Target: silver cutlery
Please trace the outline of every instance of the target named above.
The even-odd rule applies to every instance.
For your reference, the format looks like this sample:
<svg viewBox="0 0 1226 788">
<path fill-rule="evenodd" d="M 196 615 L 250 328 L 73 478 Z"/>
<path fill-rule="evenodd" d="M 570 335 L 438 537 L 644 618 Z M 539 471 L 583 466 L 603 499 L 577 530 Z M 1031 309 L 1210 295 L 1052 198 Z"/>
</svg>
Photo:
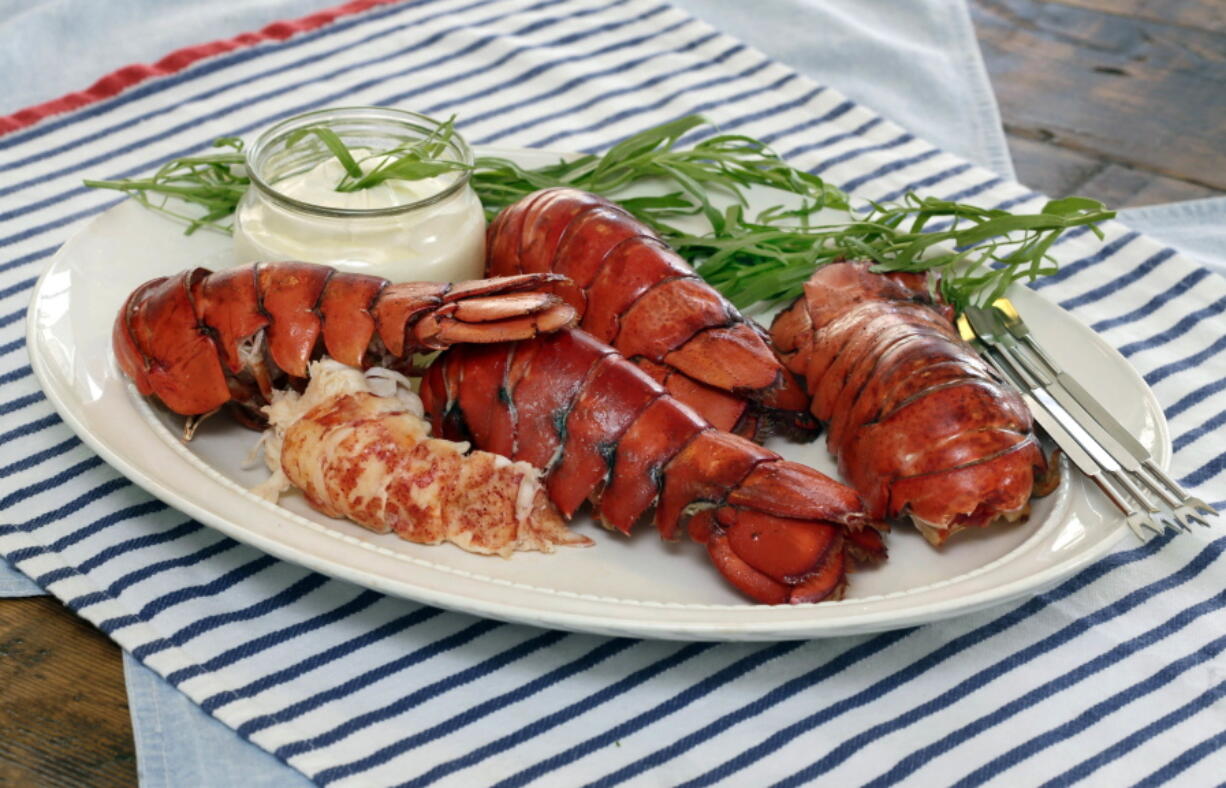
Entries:
<svg viewBox="0 0 1226 788">
<path fill-rule="evenodd" d="M 1160 534 L 1168 527 L 1190 530 L 1189 524 L 1210 525 L 1203 517 L 1218 514 L 1212 507 L 1187 492 L 1158 467 L 1147 450 L 1123 426 L 1039 345 L 1009 299 L 999 298 L 989 307 L 968 307 L 959 319 L 959 329 L 964 339 L 976 344 L 982 356 L 1019 390 L 1037 421 L 1080 471 L 1090 478 L 1125 516 L 1127 525 L 1143 542 L 1151 534 Z"/>
</svg>

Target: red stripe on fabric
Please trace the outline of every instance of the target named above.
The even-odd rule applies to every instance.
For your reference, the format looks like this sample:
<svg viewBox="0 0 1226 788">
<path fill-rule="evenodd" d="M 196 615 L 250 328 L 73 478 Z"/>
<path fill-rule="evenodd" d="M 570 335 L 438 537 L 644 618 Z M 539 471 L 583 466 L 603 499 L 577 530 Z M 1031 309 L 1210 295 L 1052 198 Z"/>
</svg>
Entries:
<svg viewBox="0 0 1226 788">
<path fill-rule="evenodd" d="M 153 64 L 132 64 L 109 74 L 85 90 L 68 94 L 48 102 L 23 109 L 11 115 L 0 117 L 0 136 L 30 126 L 47 117 L 77 109 L 114 96 L 131 87 L 151 78 L 173 74 L 201 60 L 268 41 L 283 41 L 297 34 L 320 28 L 342 17 L 358 14 L 376 6 L 393 4 L 404 0 L 353 0 L 347 3 L 327 9 L 299 19 L 274 22 L 255 32 L 243 33 L 232 38 L 188 47 L 175 51 Z"/>
</svg>

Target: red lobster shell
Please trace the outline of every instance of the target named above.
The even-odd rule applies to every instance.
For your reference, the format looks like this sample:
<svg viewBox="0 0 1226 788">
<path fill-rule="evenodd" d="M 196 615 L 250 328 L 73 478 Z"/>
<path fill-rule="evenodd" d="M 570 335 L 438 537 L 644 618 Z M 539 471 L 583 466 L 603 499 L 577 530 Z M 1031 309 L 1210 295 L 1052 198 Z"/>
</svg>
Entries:
<svg viewBox="0 0 1226 788">
<path fill-rule="evenodd" d="M 848 555 L 871 560 L 885 557 L 878 533 L 869 527 L 856 492 L 811 468 L 790 462 L 742 437 L 718 430 L 613 349 L 581 330 L 567 330 L 510 344 L 457 346 L 444 354 L 427 370 L 420 393 L 436 435 L 471 441 L 480 448 L 541 467 L 550 498 L 567 518 L 588 499 L 601 522 L 624 532 L 655 505 L 654 521 L 664 538 L 673 539 L 684 524 L 693 540 L 705 543 L 716 566 L 733 585 L 760 603 L 813 602 L 841 595 Z"/>
<path fill-rule="evenodd" d="M 257 409 L 266 402 L 273 387 L 306 375 L 308 362 L 324 352 L 346 365 L 364 367 L 421 351 L 442 349 L 453 343 L 523 339 L 570 324 L 575 311 L 542 289 L 561 278 L 550 275 L 527 275 L 452 284 L 430 282 L 393 284 L 383 278 L 340 272 L 326 266 L 296 262 L 257 263 L 214 273 L 201 268 L 144 283 L 129 296 L 114 323 L 113 344 L 117 362 L 143 395 L 156 395 L 172 412 L 192 416 L 209 413 L 233 400 L 240 420 L 253 424 L 263 421 Z"/>
<path fill-rule="evenodd" d="M 871 518 L 890 518 L 909 513 L 929 541 L 938 545 L 959 529 L 1023 515 L 1037 486 L 1048 487 L 1047 464 L 1032 427 L 1032 418 L 1022 399 L 961 339 L 951 323 L 953 308 L 932 298 L 922 274 L 873 274 L 868 262 L 835 263 L 822 268 L 806 283 L 804 296 L 777 317 L 771 329 L 775 345 L 793 371 L 803 377 L 812 396 L 811 413 L 828 424 L 828 448 L 837 455 L 842 476 L 863 495 Z"/>
<path fill-rule="evenodd" d="M 796 432 L 815 427 L 805 412 L 808 401 L 800 385 L 772 352 L 766 332 L 743 315 L 700 277 L 647 226 L 603 197 L 570 188 L 552 188 L 532 193 L 502 211 L 488 229 L 486 275 L 552 272 L 565 275 L 570 281 L 556 285 L 555 292 L 573 306 L 580 315 L 580 327 L 613 347 L 717 427 L 753 438 L 774 425 Z"/>
</svg>

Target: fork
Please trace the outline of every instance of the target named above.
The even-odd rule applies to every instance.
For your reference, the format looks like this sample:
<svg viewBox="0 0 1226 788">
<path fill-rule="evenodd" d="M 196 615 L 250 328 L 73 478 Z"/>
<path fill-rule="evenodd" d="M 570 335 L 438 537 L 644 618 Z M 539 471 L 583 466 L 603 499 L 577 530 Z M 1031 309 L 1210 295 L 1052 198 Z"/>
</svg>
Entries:
<svg viewBox="0 0 1226 788">
<path fill-rule="evenodd" d="M 1022 393 L 1036 419 L 1079 469 L 1095 482 L 1114 505 L 1125 514 L 1126 523 L 1141 540 L 1149 539 L 1146 531 L 1158 535 L 1168 526 L 1189 530 L 1191 521 L 1208 527 L 1203 516 L 1218 513 L 1200 498 L 1193 497 L 1159 468 L 1147 451 L 1125 428 L 1039 345 L 1009 299 L 1000 297 L 989 308 L 969 307 L 959 319 L 959 329 L 965 339 L 977 343 L 982 355 Z"/>
</svg>

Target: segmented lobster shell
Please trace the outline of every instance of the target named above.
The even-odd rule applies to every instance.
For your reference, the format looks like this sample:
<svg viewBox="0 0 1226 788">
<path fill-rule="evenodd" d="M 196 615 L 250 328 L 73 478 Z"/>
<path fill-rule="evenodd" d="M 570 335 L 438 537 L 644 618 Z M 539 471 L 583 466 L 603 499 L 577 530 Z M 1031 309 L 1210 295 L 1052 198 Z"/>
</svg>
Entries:
<svg viewBox="0 0 1226 788">
<path fill-rule="evenodd" d="M 932 295 L 922 274 L 872 274 L 869 261 L 826 265 L 808 281 L 803 296 L 777 317 L 771 329 L 776 348 L 792 370 L 804 379 L 812 397 L 811 413 L 828 424 L 827 446 L 838 457 L 841 474 L 864 496 L 869 515 L 880 519 L 910 514 L 930 541 L 938 544 L 959 529 L 1022 516 L 1047 466 L 1024 401 L 960 337 L 951 322 L 953 309 Z"/>
<path fill-rule="evenodd" d="M 552 188 L 532 193 L 502 211 L 487 230 L 487 275 L 552 272 L 565 275 L 570 281 L 556 285 L 554 290 L 579 312 L 581 328 L 612 346 L 719 428 L 754 438 L 777 426 L 797 434 L 816 427 L 805 412 L 807 405 L 803 389 L 772 352 L 766 332 L 742 314 L 702 279 L 646 225 L 603 197 L 571 188 Z"/>
<path fill-rule="evenodd" d="M 206 414 L 233 400 L 246 405 L 248 418 L 259 420 L 256 408 L 266 402 L 274 385 L 306 376 L 308 362 L 324 353 L 346 365 L 362 367 L 459 342 L 497 341 L 529 337 L 573 322 L 574 310 L 542 289 L 562 279 L 553 275 L 528 275 L 453 284 L 428 282 L 393 284 L 383 278 L 342 272 L 326 266 L 296 262 L 257 263 L 213 273 L 202 267 L 144 283 L 128 297 L 113 326 L 113 347 L 119 365 L 144 395 L 154 395 L 180 415 Z"/>
<path fill-rule="evenodd" d="M 874 560 L 885 556 L 880 537 L 867 525 L 857 493 L 811 468 L 788 461 L 744 438 L 718 430 L 613 349 L 584 331 L 571 329 L 525 341 L 496 345 L 454 347 L 433 363 L 422 382 L 421 397 L 436 434 L 472 441 L 478 447 L 541 467 L 550 498 L 568 518 L 587 500 L 602 523 L 625 533 L 654 506 L 654 522 L 663 537 L 673 539 L 683 526 L 696 541 L 705 543 L 718 569 L 738 588 L 759 602 L 808 602 L 840 596 L 848 554 Z"/>
</svg>

